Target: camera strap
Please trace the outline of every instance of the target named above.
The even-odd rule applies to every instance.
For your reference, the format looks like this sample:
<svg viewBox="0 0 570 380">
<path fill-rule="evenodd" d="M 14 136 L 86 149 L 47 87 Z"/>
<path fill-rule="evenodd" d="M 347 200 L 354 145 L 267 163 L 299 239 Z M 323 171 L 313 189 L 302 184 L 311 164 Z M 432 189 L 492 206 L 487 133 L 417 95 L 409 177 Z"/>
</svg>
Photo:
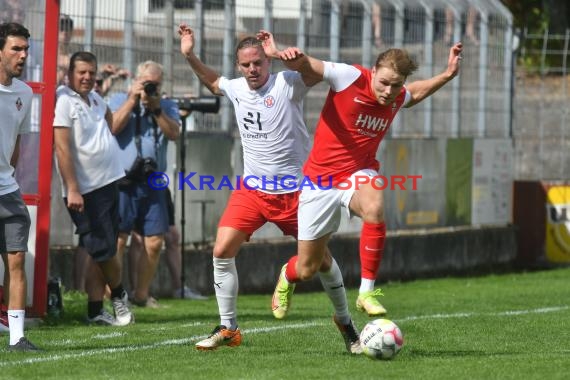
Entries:
<svg viewBox="0 0 570 380">
<path fill-rule="evenodd" d="M 142 146 L 141 137 L 142 133 L 141 128 L 141 108 L 139 103 L 134 109 L 135 117 L 135 135 L 134 137 L 137 150 L 137 156 L 142 158 Z M 154 115 L 149 115 L 150 123 L 152 127 L 153 131 L 155 157 L 158 158 L 158 144 L 159 146 L 158 126 Z"/>
<path fill-rule="evenodd" d="M 158 155 L 159 141 L 158 131 L 159 127 L 157 123 L 155 115 L 151 115 L 150 118 L 153 130 L 154 144 L 155 155 L 156 159 L 158 159 Z"/>
<path fill-rule="evenodd" d="M 134 136 L 136 148 L 137 148 L 137 155 L 138 157 L 142 157 L 141 135 L 141 108 L 139 103 L 138 102 L 134 109 L 135 115 L 135 136 Z"/>
</svg>

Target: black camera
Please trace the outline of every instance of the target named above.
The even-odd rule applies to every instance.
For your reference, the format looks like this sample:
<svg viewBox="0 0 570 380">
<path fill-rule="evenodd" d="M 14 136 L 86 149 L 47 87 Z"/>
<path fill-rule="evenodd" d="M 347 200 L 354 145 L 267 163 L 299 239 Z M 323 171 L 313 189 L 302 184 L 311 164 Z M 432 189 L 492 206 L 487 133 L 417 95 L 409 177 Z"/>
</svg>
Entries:
<svg viewBox="0 0 570 380">
<path fill-rule="evenodd" d="M 145 178 L 149 176 L 155 172 L 157 168 L 157 164 L 155 160 L 147 157 L 148 158 L 144 158 L 143 167 L 143 171 Z"/>
<path fill-rule="evenodd" d="M 157 84 L 153 82 L 148 81 L 143 83 L 143 88 L 145 93 L 149 96 L 157 96 L 158 94 L 158 86 Z"/>
<path fill-rule="evenodd" d="M 136 182 L 142 183 L 146 181 L 149 176 L 156 171 L 157 167 L 157 163 L 153 158 L 147 157 L 145 158 L 138 156 L 133 164 L 131 168 L 126 174 L 126 178 L 131 181 Z"/>
<path fill-rule="evenodd" d="M 192 111 L 196 111 L 206 113 L 218 113 L 220 106 L 220 102 L 219 97 L 215 96 L 205 96 L 207 97 L 189 98 L 171 98 L 178 106 L 179 110 Z"/>
</svg>

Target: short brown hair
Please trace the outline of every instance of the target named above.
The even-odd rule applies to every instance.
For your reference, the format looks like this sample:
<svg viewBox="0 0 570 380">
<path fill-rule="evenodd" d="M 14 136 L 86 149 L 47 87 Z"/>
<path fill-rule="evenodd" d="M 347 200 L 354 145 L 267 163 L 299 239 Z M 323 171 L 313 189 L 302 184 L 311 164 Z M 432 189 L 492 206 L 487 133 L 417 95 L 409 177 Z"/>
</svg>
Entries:
<svg viewBox="0 0 570 380">
<path fill-rule="evenodd" d="M 76 63 L 77 61 L 91 63 L 95 65 L 96 68 L 97 66 L 97 59 L 95 55 L 93 53 L 85 51 L 78 51 L 80 52 L 76 52 L 70 57 L 69 68 L 69 72 L 71 72 L 75 69 Z"/>
<path fill-rule="evenodd" d="M 22 25 L 17 23 L 11 22 L 7 22 L 9 23 L 4 23 L 0 24 L 0 50 L 4 48 L 7 38 L 11 36 L 22 37 L 29 39 L 30 35 L 29 31 Z"/>
<path fill-rule="evenodd" d="M 384 68 L 388 68 L 393 70 L 400 75 L 407 77 L 417 70 L 418 66 L 416 62 L 412 59 L 407 51 L 403 49 L 399 49 L 393 48 L 380 53 L 376 61 L 375 66 L 376 69 Z"/>
</svg>

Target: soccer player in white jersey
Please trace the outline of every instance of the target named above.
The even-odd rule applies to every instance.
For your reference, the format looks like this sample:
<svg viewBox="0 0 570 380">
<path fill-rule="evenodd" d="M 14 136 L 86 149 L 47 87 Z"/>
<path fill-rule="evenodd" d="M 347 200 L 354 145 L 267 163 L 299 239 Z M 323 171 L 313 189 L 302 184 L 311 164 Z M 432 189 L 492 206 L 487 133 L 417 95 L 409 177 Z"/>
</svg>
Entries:
<svg viewBox="0 0 570 380">
<path fill-rule="evenodd" d="M 389 49 L 379 55 L 373 68 L 369 69 L 356 65 L 326 62 L 305 55 L 297 48 L 288 48 L 272 57 L 282 59 L 288 68 L 298 71 L 304 76 L 329 82 L 330 88 L 317 125 L 312 149 L 304 166 L 304 174 L 310 178 L 314 186 L 303 187 L 299 203 L 299 218 L 298 254 L 289 260 L 277 283 L 275 294 L 291 294 L 295 282 L 311 279 L 321 260 L 325 257 L 327 242 L 339 226 L 342 208 L 350 218 L 357 214 L 363 221 L 359 247 L 361 266 L 361 284 L 356 304 L 357 308 L 372 316 L 387 314 L 385 309 L 374 297 L 381 294 L 380 289 L 374 290 L 375 281 L 382 257 L 385 240 L 384 206 L 382 185 L 378 176 L 379 164 L 376 159 L 377 150 L 398 111 L 403 107 L 411 107 L 434 93 L 457 75 L 461 58 L 462 44 L 458 42 L 450 48 L 447 70 L 429 79 L 415 81 L 405 86 L 406 78 L 418 68 L 405 50 Z M 322 189 L 316 184 L 332 178 L 331 189 Z"/>
<path fill-rule="evenodd" d="M 25 261 L 30 225 L 30 217 L 13 174 L 18 159 L 20 135 L 30 132 L 31 122 L 31 108 L 33 93 L 29 86 L 17 78 L 22 75 L 28 55 L 30 33 L 24 26 L 16 23 L 5 23 L 0 25 L 0 113 L 3 119 L 0 134 L 0 250 L 4 266 L 4 295 L 8 295 L 8 310 L 7 315 L 10 335 L 8 349 L 15 351 L 38 351 L 37 347 L 24 337 L 24 326 L 26 299 L 26 284 Z"/>
<path fill-rule="evenodd" d="M 309 151 L 309 136 L 302 117 L 303 98 L 314 81 L 292 71 L 286 71 L 275 74 L 270 73 L 268 54 L 275 54 L 273 44 L 266 44 L 268 52 L 264 51 L 261 40 L 254 37 L 247 37 L 238 44 L 236 51 L 236 64 L 243 77 L 236 79 L 221 77 L 215 71 L 203 64 L 193 52 L 194 34 L 188 26 L 183 24 L 178 31 L 181 37 L 181 51 L 201 82 L 215 95 L 225 95 L 232 101 L 243 146 L 244 160 L 244 178 L 252 175 L 252 179 L 233 191 L 219 223 L 213 252 L 214 284 L 221 321 L 209 337 L 196 343 L 196 349 L 211 350 L 223 345 L 238 346 L 241 342 L 241 334 L 237 324 L 237 308 L 238 278 L 234 259 L 241 244 L 249 239 L 252 233 L 267 222 L 274 222 L 285 234 L 297 237 L 297 212 L 299 191 L 290 188 L 282 181 L 283 177 L 300 180 L 302 176 L 302 165 Z M 322 283 L 335 309 L 335 319 L 350 353 L 361 353 L 358 334 L 350 316 L 342 276 L 337 264 L 327 251 L 317 269 Z"/>
</svg>

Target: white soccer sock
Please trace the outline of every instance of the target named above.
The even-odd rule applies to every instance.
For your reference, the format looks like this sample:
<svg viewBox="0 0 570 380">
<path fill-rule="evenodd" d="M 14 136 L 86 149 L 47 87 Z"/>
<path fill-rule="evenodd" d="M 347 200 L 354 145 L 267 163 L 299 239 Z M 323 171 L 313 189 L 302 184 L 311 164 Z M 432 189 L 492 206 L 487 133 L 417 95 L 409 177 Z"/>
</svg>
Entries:
<svg viewBox="0 0 570 380">
<path fill-rule="evenodd" d="M 8 316 L 10 335 L 10 345 L 15 345 L 24 335 L 24 328 L 25 310 L 8 310 Z"/>
<path fill-rule="evenodd" d="M 336 262 L 333 257 L 330 272 L 318 272 L 320 280 L 326 293 L 334 306 L 336 318 L 339 322 L 345 325 L 349 323 L 351 319 L 349 311 L 346 293 L 343 282 L 342 274 Z"/>
<path fill-rule="evenodd" d="M 235 263 L 235 258 L 226 259 L 213 257 L 214 277 L 214 285 L 219 311 L 221 324 L 231 329 L 235 329 L 237 326 L 236 316 L 237 318 L 237 306 L 236 308 L 239 283 L 237 271 Z"/>
<path fill-rule="evenodd" d="M 361 284 L 359 290 L 359 294 L 365 293 L 366 292 L 373 291 L 374 289 L 375 284 L 375 280 L 368 279 L 364 278 L 361 278 Z"/>
</svg>

